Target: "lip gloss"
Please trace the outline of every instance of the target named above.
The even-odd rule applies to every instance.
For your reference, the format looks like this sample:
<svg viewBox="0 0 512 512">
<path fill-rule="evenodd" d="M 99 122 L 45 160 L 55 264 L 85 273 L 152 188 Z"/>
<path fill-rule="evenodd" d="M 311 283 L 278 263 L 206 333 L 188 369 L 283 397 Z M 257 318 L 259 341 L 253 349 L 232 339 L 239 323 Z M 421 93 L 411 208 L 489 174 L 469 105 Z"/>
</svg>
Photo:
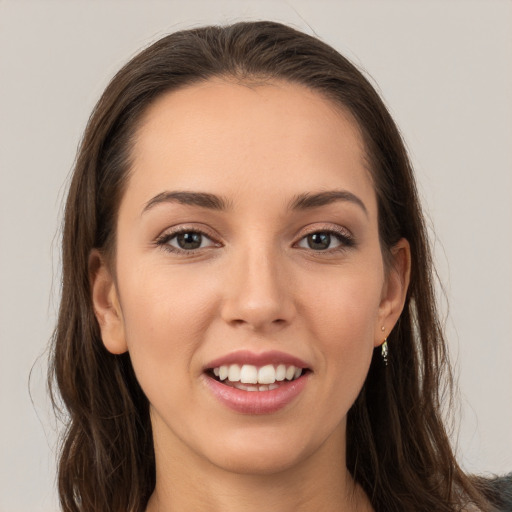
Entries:
<svg viewBox="0 0 512 512">
<path fill-rule="evenodd" d="M 297 379 L 292 381 L 284 381 L 279 383 L 279 387 L 273 390 L 261 391 L 245 391 L 222 383 L 205 373 L 203 375 L 207 386 L 214 396 L 218 400 L 224 405 L 233 410 L 240 413 L 257 415 L 274 413 L 282 409 L 291 402 L 302 392 L 308 381 L 309 373 L 304 374 Z"/>
</svg>

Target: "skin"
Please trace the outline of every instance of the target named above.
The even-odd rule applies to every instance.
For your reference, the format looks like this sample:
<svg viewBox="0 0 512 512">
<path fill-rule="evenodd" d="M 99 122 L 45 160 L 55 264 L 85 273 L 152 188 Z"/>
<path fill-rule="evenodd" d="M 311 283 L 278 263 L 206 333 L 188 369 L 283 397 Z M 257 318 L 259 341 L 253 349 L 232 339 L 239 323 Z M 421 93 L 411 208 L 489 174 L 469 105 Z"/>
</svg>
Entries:
<svg viewBox="0 0 512 512">
<path fill-rule="evenodd" d="M 138 379 L 149 400 L 155 444 L 157 483 L 147 511 L 372 510 L 367 499 L 345 468 L 346 416 L 365 380 L 374 348 L 381 344 L 398 319 L 404 303 L 409 277 L 410 259 L 408 243 L 402 239 L 392 251 L 394 264 L 390 270 L 385 267 L 379 242 L 376 197 L 365 161 L 362 140 L 353 119 L 317 93 L 290 83 L 274 82 L 254 87 L 216 79 L 164 95 L 150 107 L 139 128 L 133 151 L 133 165 L 118 216 L 116 261 L 109 264 L 97 250 L 91 253 L 90 263 L 94 305 L 106 348 L 117 355 L 128 350 Z M 257 353 L 276 349 L 305 360 L 311 372 L 304 390 L 287 407 L 268 415 L 241 414 L 220 403 L 204 384 L 204 366 L 211 360 L 241 349 Z M 223 211 L 166 200 L 146 207 L 152 199 L 166 191 L 204 192 L 224 197 L 228 208 Z M 342 199 L 322 206 L 299 210 L 288 208 L 297 195 L 330 191 L 349 191 L 364 204 Z M 192 252 L 171 252 L 178 247 L 176 237 L 171 238 L 176 227 L 206 233 L 200 248 Z M 352 244 L 333 235 L 327 250 L 309 247 L 307 235 L 335 230 L 350 237 Z"/>
</svg>

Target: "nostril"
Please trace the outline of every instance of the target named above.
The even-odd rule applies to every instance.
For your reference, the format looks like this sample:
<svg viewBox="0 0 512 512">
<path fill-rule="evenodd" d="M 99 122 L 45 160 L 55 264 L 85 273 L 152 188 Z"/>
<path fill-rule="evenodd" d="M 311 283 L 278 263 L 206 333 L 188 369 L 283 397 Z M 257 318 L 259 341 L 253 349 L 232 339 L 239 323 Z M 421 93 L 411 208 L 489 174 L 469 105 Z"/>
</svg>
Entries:
<svg viewBox="0 0 512 512">
<path fill-rule="evenodd" d="M 252 325 L 253 323 L 255 327 L 258 327 L 257 322 L 248 320 L 240 319 L 235 318 L 230 321 L 231 324 L 235 326 L 248 325 Z M 287 323 L 286 319 L 278 318 L 269 322 L 269 325 L 281 326 L 286 324 Z M 258 323 L 264 324 L 264 322 L 260 322 Z"/>
<path fill-rule="evenodd" d="M 293 296 L 280 281 L 279 276 L 275 275 L 276 269 L 272 267 L 265 270 L 261 265 L 260 257 L 258 261 L 248 262 L 244 265 L 237 272 L 233 274 L 231 284 L 226 287 L 226 293 L 221 304 L 221 315 L 226 322 L 233 326 L 246 326 L 258 330 L 270 327 L 282 327 L 290 322 L 296 313 Z M 252 266 L 257 265 L 256 271 Z"/>
</svg>

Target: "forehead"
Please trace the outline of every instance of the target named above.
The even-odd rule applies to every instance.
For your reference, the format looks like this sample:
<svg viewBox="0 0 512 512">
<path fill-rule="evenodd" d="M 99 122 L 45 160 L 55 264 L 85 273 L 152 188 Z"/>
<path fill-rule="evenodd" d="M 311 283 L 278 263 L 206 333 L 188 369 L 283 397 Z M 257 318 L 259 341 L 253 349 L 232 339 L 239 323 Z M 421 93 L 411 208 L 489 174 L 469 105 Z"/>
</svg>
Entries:
<svg viewBox="0 0 512 512">
<path fill-rule="evenodd" d="M 216 79 L 200 83 L 162 95 L 145 113 L 136 135 L 129 188 L 136 189 L 139 196 L 152 197 L 164 189 L 183 190 L 197 190 L 236 196 L 245 193 L 254 195 L 293 194 L 339 187 L 367 194 L 373 194 L 370 175 L 366 168 L 363 142 L 357 126 L 350 115 L 321 95 L 303 86 L 284 82 L 275 82 L 252 86 Z"/>
</svg>

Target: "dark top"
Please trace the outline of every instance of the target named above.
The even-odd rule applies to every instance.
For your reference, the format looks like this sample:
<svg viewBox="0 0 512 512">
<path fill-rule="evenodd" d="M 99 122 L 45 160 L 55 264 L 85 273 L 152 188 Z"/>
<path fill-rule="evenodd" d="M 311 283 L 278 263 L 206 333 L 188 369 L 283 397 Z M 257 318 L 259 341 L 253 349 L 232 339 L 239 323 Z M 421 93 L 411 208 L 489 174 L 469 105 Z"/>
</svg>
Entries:
<svg viewBox="0 0 512 512">
<path fill-rule="evenodd" d="M 486 497 L 495 505 L 500 512 L 512 512 L 512 473 L 501 477 L 496 477 L 487 481 L 486 489 L 485 492 Z"/>
</svg>

